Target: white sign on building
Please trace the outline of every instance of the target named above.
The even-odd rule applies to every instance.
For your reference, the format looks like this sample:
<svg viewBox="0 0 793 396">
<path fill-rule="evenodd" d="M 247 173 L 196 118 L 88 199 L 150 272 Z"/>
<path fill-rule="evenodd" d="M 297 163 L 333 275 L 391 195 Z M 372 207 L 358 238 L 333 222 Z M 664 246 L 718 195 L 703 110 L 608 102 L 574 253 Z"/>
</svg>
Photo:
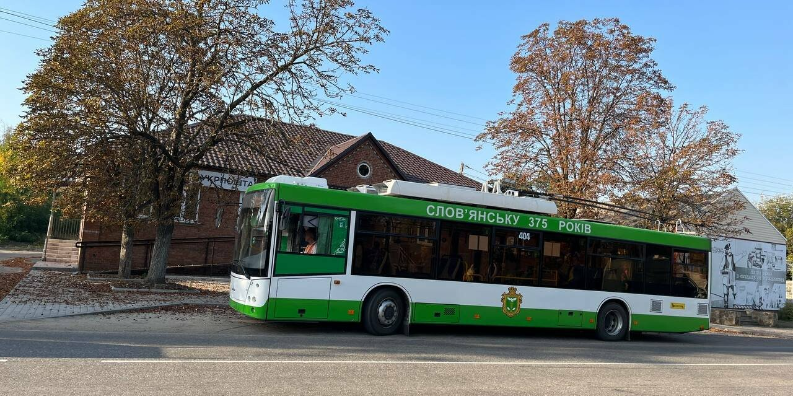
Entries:
<svg viewBox="0 0 793 396">
<path fill-rule="evenodd" d="M 245 177 L 238 175 L 234 175 L 226 173 L 216 172 L 211 171 L 199 170 L 199 176 L 202 186 L 211 187 L 229 190 L 236 190 L 244 192 L 255 183 L 255 177 Z"/>
<path fill-rule="evenodd" d="M 711 303 L 713 308 L 740 308 L 770 310 L 778 310 L 785 304 L 786 292 L 786 245 L 737 239 L 722 239 L 713 241 L 712 247 L 711 270 Z"/>
</svg>

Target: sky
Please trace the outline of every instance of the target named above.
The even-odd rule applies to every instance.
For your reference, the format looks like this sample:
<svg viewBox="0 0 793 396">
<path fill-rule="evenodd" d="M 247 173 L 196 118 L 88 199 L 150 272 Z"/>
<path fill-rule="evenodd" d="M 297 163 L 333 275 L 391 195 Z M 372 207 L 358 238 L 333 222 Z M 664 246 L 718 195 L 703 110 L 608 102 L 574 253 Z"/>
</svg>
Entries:
<svg viewBox="0 0 793 396">
<path fill-rule="evenodd" d="M 372 132 L 376 138 L 393 143 L 457 171 L 464 162 L 467 176 L 486 179 L 484 165 L 497 153 L 489 147 L 481 147 L 469 137 L 480 132 L 485 122 L 497 118 L 499 112 L 507 110 L 515 75 L 509 70 L 509 62 L 522 36 L 543 23 L 616 16 L 637 34 L 657 39 L 653 57 L 676 89 L 670 93 L 675 102 L 709 106 L 708 119 L 722 120 L 742 136 L 738 146 L 743 152 L 733 161 L 740 188 L 755 203 L 764 196 L 793 192 L 793 129 L 788 121 L 793 109 L 789 94 L 793 89 L 793 26 L 788 19 L 793 15 L 793 2 L 699 1 L 515 1 L 493 2 L 469 1 L 357 1 L 357 5 L 370 8 L 390 32 L 385 42 L 375 45 L 364 59 L 381 69 L 376 74 L 343 77 L 359 91 L 338 101 L 352 109 L 341 115 L 318 118 L 313 122 L 321 128 L 356 135 Z M 34 50 L 47 46 L 52 32 L 24 25 L 44 26 L 3 12 L 10 10 L 53 20 L 79 8 L 83 1 L 67 0 L 0 0 L 0 123 L 13 126 L 21 120 L 23 95 L 18 89 L 27 74 L 35 70 L 38 60 Z M 275 0 L 261 11 L 277 20 L 283 16 L 282 1 Z"/>
</svg>

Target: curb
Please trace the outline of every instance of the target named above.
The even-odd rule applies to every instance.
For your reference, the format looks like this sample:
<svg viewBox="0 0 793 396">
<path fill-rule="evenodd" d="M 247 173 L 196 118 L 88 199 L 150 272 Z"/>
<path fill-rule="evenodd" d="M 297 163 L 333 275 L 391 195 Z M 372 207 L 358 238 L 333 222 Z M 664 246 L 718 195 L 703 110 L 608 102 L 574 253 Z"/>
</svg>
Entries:
<svg viewBox="0 0 793 396">
<path fill-rule="evenodd" d="M 711 324 L 711 330 L 716 330 L 716 332 L 735 333 L 745 335 L 767 337 L 782 339 L 793 339 L 793 330 L 788 329 L 784 330 L 780 329 L 778 330 L 751 328 Z"/>
<path fill-rule="evenodd" d="M 31 271 L 35 270 L 42 271 L 70 272 L 78 272 L 77 266 L 71 266 L 71 267 L 56 263 L 52 262 L 47 262 L 39 260 L 34 265 L 31 269 Z M 47 265 L 49 264 L 56 264 L 54 265 Z"/>
<path fill-rule="evenodd" d="M 69 314 L 56 316 L 16 319 L 5 321 L 0 321 L 0 325 L 7 323 L 11 323 L 24 321 L 50 319 L 68 317 L 83 316 L 103 314 L 109 314 L 148 309 L 161 308 L 184 305 L 189 306 L 193 305 L 198 306 L 227 306 L 227 303 L 166 303 L 164 304 L 160 304 L 135 307 L 121 308 L 91 312 Z"/>
<path fill-rule="evenodd" d="M 111 290 L 114 292 L 122 292 L 145 293 L 188 293 L 197 294 L 202 291 L 196 290 L 190 290 L 168 289 L 152 289 L 140 288 L 142 289 L 116 287 L 111 285 Z"/>
</svg>

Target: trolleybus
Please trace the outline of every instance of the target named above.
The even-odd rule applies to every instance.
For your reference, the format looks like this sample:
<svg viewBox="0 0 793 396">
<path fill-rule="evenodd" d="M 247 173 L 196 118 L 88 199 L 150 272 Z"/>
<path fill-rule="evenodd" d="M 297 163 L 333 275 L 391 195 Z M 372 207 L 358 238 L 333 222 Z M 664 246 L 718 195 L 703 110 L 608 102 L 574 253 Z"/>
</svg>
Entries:
<svg viewBox="0 0 793 396">
<path fill-rule="evenodd" d="M 278 176 L 249 188 L 242 199 L 230 286 L 230 305 L 237 311 L 254 318 L 276 321 L 316 321 L 361 322 L 367 331 L 378 336 L 407 331 L 410 324 L 444 324 L 592 329 L 603 340 L 624 340 L 630 332 L 690 332 L 709 328 L 709 238 L 648 230 L 597 222 L 551 217 L 557 211 L 554 202 L 538 198 L 518 196 L 513 190 L 501 195 L 462 187 L 391 180 L 372 186 L 360 186 L 349 191 L 329 189 L 324 179 Z"/>
</svg>

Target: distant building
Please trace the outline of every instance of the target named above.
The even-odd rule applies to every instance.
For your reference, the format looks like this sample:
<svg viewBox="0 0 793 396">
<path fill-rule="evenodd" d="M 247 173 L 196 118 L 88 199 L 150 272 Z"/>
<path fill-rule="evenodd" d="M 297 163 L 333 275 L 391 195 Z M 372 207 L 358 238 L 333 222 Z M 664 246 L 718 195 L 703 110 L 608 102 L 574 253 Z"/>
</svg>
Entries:
<svg viewBox="0 0 793 396">
<path fill-rule="evenodd" d="M 216 148 L 203 159 L 199 172 L 202 187 L 186 192 L 188 196 L 178 216 L 169 257 L 170 272 L 185 270 L 187 266 L 199 271 L 223 273 L 232 259 L 237 213 L 243 190 L 254 183 L 261 182 L 275 175 L 312 176 L 325 178 L 331 188 L 344 189 L 362 184 L 372 184 L 391 179 L 428 183 L 433 182 L 479 188 L 480 183 L 390 143 L 377 140 L 372 133 L 354 136 L 301 125 L 268 122 L 262 119 L 255 119 L 245 126 L 255 131 L 270 128 L 267 133 L 262 133 L 272 151 L 262 155 L 241 144 L 227 143 Z M 121 232 L 119 227 L 83 220 L 62 220 L 55 218 L 51 224 L 45 255 L 48 261 L 78 262 L 82 271 L 117 270 Z M 133 252 L 133 269 L 143 269 L 148 266 L 154 235 L 154 227 L 145 227 L 135 233 L 136 243 Z M 77 242 L 81 249 L 74 248 Z"/>
</svg>

